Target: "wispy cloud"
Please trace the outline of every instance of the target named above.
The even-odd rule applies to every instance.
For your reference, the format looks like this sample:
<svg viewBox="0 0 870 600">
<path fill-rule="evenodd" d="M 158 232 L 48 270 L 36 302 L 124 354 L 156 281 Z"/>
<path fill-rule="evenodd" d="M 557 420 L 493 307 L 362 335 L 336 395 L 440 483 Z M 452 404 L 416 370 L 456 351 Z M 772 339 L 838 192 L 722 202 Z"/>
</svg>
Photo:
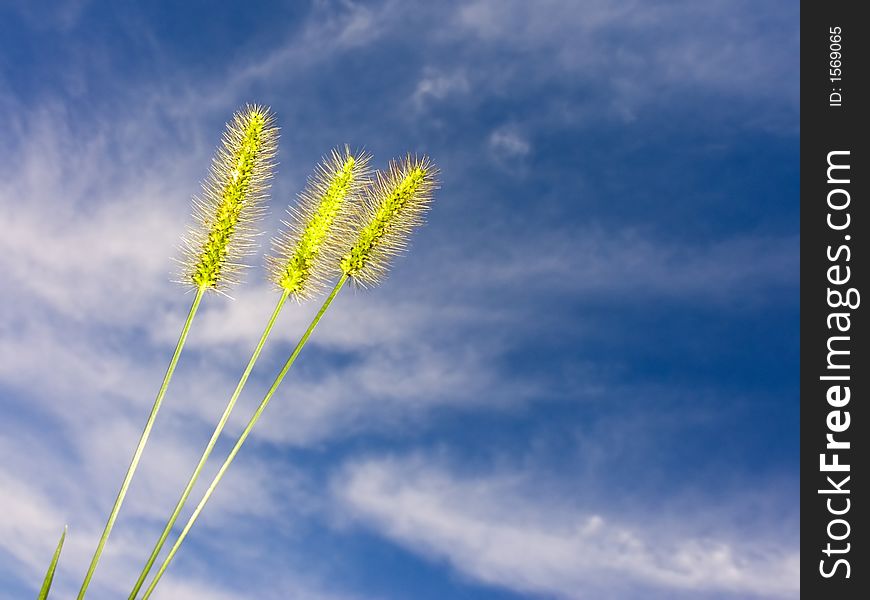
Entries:
<svg viewBox="0 0 870 600">
<path fill-rule="evenodd" d="M 491 133 L 489 137 L 489 144 L 494 153 L 499 157 L 508 159 L 525 157 L 531 150 L 531 144 L 516 131 L 506 128 L 499 128 Z"/>
<path fill-rule="evenodd" d="M 797 100 L 796 78 L 790 78 L 787 93 L 778 87 L 785 71 L 793 73 L 796 66 L 788 54 L 796 49 L 798 39 L 795 30 L 779 28 L 766 31 L 780 42 L 766 61 L 751 60 L 761 42 L 758 35 L 765 31 L 765 23 L 777 22 L 782 16 L 775 3 L 755 11 L 744 11 L 748 3 L 719 1 L 700 4 L 686 1 L 666 2 L 587 0 L 580 2 L 564 2 L 553 0 L 531 4 L 520 1 L 477 0 L 457 5 L 454 23 L 484 44 L 509 46 L 525 53 L 539 53 L 548 55 L 550 70 L 539 71 L 540 77 L 550 77 L 557 73 L 586 76 L 590 85 L 605 86 L 611 93 L 612 100 L 634 108 L 655 100 L 657 95 L 669 96 L 689 87 L 701 92 L 699 86 L 730 94 L 775 96 L 787 100 L 792 109 Z M 513 62 L 513 69 L 524 63 Z"/>
<path fill-rule="evenodd" d="M 265 56 L 243 61 L 231 69 L 228 80 L 221 83 L 233 89 L 249 86 L 256 80 L 278 76 L 284 78 L 291 77 L 297 70 L 330 61 L 334 57 L 374 42 L 387 30 L 391 22 L 394 4 L 388 0 L 372 7 L 348 0 L 320 0 L 314 4 L 313 10 L 301 31 L 286 43 L 274 49 Z"/>
<path fill-rule="evenodd" d="M 31 26 L 41 29 L 56 29 L 61 32 L 65 32 L 71 29 L 79 22 L 82 12 L 91 4 L 91 0 L 60 0 L 52 2 L 51 11 L 38 11 L 31 3 L 24 1 L 15 1 L 10 3 L 11 7 L 17 11 Z"/>
<path fill-rule="evenodd" d="M 418 110 L 424 110 L 428 102 L 435 102 L 443 100 L 449 96 L 456 94 L 462 95 L 471 91 L 467 76 L 463 70 L 458 70 L 451 72 L 442 72 L 435 69 L 426 69 L 417 84 L 412 96 L 412 101 Z"/>
<path fill-rule="evenodd" d="M 370 459 L 351 463 L 341 478 L 334 479 L 334 490 L 342 509 L 366 525 L 407 548 L 433 558 L 446 560 L 459 572 L 478 581 L 522 592 L 550 595 L 561 598 L 623 598 L 646 586 L 643 597 L 740 598 L 755 597 L 798 598 L 799 575 L 798 556 L 791 544 L 772 539 L 759 539 L 759 532 L 740 530 L 737 515 L 730 524 L 720 519 L 712 523 L 702 509 L 676 519 L 616 516 L 543 498 L 522 472 L 458 476 L 431 458 L 419 457 L 408 459 Z"/>
</svg>

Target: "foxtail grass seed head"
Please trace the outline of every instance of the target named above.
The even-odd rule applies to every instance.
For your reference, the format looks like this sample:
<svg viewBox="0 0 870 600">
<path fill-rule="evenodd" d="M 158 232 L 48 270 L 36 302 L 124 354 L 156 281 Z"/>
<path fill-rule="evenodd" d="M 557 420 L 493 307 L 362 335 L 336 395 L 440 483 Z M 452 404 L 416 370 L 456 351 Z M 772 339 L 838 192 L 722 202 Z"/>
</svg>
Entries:
<svg viewBox="0 0 870 600">
<path fill-rule="evenodd" d="M 343 236 L 337 233 L 347 228 L 346 222 L 351 209 L 359 203 L 362 190 L 371 183 L 369 163 L 371 157 L 364 152 L 352 153 L 346 145 L 342 152 L 335 148 L 328 157 L 324 157 L 311 176 L 303 192 L 298 195 L 298 205 L 288 208 L 289 220 L 283 222 L 285 228 L 272 242 L 274 255 L 267 257 L 270 278 L 275 284 L 298 300 L 308 299 L 322 290 L 323 286 L 336 272 L 336 261 L 330 259 L 327 250 L 330 239 Z"/>
<path fill-rule="evenodd" d="M 194 225 L 183 240 L 182 283 L 219 291 L 238 280 L 243 265 L 240 261 L 255 249 L 254 239 L 257 234 L 255 224 L 262 217 L 277 150 L 278 130 L 274 125 L 274 117 L 268 108 L 256 105 L 249 105 L 236 113 L 226 127 L 221 144 L 213 159 L 209 175 L 202 185 L 202 194 L 194 199 Z"/>
<path fill-rule="evenodd" d="M 342 254 L 339 263 L 342 271 L 362 286 L 372 286 L 380 282 L 387 272 L 392 258 L 405 249 L 411 232 L 423 223 L 423 218 L 429 207 L 434 191 L 438 186 L 437 178 L 438 170 L 426 155 L 421 159 L 409 155 L 404 159 L 391 161 L 386 173 L 378 172 L 374 182 L 358 209 L 357 221 L 361 226 L 353 238 L 349 249 Z"/>
</svg>

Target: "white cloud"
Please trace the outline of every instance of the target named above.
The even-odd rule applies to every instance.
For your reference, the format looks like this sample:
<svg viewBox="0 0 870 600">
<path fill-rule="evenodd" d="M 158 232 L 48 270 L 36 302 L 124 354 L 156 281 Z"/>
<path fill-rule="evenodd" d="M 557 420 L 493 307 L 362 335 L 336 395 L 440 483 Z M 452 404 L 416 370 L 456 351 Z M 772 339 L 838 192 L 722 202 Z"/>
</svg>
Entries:
<svg viewBox="0 0 870 600">
<path fill-rule="evenodd" d="M 249 89 L 254 81 L 276 78 L 284 83 L 299 70 L 328 61 L 336 56 L 359 49 L 377 41 L 389 28 L 397 14 L 395 4 L 390 1 L 382 2 L 374 7 L 348 0 L 318 0 L 312 13 L 299 33 L 288 39 L 287 43 L 277 46 L 265 55 L 246 59 L 230 67 L 225 78 L 217 78 L 211 83 L 214 93 L 209 95 L 212 100 L 219 98 L 225 103 L 227 98 L 237 96 L 240 90 Z"/>
<path fill-rule="evenodd" d="M 45 494 L 31 483 L 17 479 L 0 470 L 0 489 L 7 500 L 3 502 L 3 516 L 0 520 L 0 552 L 13 559 L 36 578 L 40 570 L 44 573 L 45 567 L 64 525 L 63 517 Z"/>
<path fill-rule="evenodd" d="M 489 144 L 491 149 L 498 157 L 508 159 L 526 157 L 531 151 L 531 146 L 530 142 L 517 132 L 509 128 L 501 128 L 492 132 L 489 138 Z"/>
<path fill-rule="evenodd" d="M 473 88 L 506 94 L 545 81 L 562 85 L 566 78 L 583 83 L 585 94 L 571 106 L 555 108 L 561 122 L 592 122 L 611 115 L 630 123 L 643 108 L 682 97 L 712 94 L 740 98 L 763 98 L 771 110 L 758 113 L 754 125 L 794 130 L 798 105 L 797 29 L 781 27 L 785 15 L 797 24 L 797 10 L 786 14 L 777 3 L 763 6 L 743 1 L 719 0 L 701 3 L 688 1 L 667 2 L 592 0 L 573 1 L 547 0 L 532 3 L 515 0 L 476 0 L 456 5 L 454 43 L 469 46 L 484 53 L 498 47 L 514 60 L 495 62 L 490 68 L 474 70 Z M 536 114 L 528 118 L 538 123 L 548 115 Z M 546 107 L 547 96 L 537 98 Z M 765 61 L 755 60 L 763 52 Z"/>
<path fill-rule="evenodd" d="M 424 109 L 428 103 L 444 100 L 452 95 L 460 95 L 468 93 L 470 89 L 469 81 L 464 71 L 443 72 L 436 69 L 426 69 L 418 82 L 412 97 L 412 102 L 418 110 Z"/>
<path fill-rule="evenodd" d="M 88 450 L 82 460 L 88 464 L 85 472 L 41 439 L 28 442 L 25 435 L 0 440 L 2 456 L 16 456 L 20 460 L 0 466 L 0 562 L 15 567 L 15 573 L 23 582 L 39 583 L 64 523 L 71 525 L 53 586 L 54 595 L 70 598 L 78 587 L 103 526 L 103 521 L 129 457 L 125 450 L 136 441 L 132 423 L 115 424 L 90 431 L 90 443 L 76 443 L 76 451 Z M 205 552 L 184 552 L 184 571 L 174 564 L 160 586 L 160 597 L 220 600 L 227 598 L 259 598 L 280 600 L 289 597 L 347 600 L 351 597 L 316 579 L 306 568 L 288 557 L 266 555 L 262 550 L 262 531 L 246 525 L 261 519 L 287 519 L 290 506 L 300 513 L 310 510 L 311 497 L 293 471 L 246 457 L 227 477 L 191 537 Z M 94 597 L 118 597 L 128 593 L 151 544 L 158 534 L 197 456 L 192 443 L 180 444 L 177 437 L 158 434 L 151 443 L 93 581 L 92 590 Z M 237 570 L 238 582 L 216 580 L 211 572 L 215 560 L 241 560 L 245 564 Z M 194 490 L 193 499 L 201 496 L 203 485 Z M 285 532 L 293 527 L 292 522 L 281 527 Z M 273 524 L 269 529 L 274 535 L 277 531 Z"/>
<path fill-rule="evenodd" d="M 67 32 L 78 24 L 83 14 L 91 0 L 59 0 L 52 3 L 51 10 L 37 10 L 35 6 L 25 0 L 11 2 L 11 8 L 15 9 L 32 27 L 39 29 L 56 29 L 63 33 Z"/>
<path fill-rule="evenodd" d="M 632 519 L 554 502 L 551 494 L 545 500 L 529 477 L 521 473 L 458 476 L 432 460 L 419 457 L 411 459 L 370 459 L 353 463 L 334 482 L 334 490 L 342 511 L 412 551 L 447 561 L 460 573 L 482 582 L 520 592 L 570 599 L 591 598 L 628 598 L 642 588 L 644 597 L 722 597 L 799 597 L 799 562 L 796 546 L 765 538 L 763 532 L 740 530 L 736 516 L 730 526 L 719 517 L 710 528 L 710 517 L 700 508 L 696 514 L 681 514 L 677 522 L 672 515 Z"/>
</svg>

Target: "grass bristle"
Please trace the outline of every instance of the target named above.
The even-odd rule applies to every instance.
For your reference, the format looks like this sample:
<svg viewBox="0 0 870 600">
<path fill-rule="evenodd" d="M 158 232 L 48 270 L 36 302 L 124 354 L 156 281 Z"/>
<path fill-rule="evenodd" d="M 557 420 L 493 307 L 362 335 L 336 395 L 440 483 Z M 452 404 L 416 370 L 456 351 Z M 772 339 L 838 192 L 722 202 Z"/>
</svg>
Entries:
<svg viewBox="0 0 870 600">
<path fill-rule="evenodd" d="M 359 226 L 350 245 L 340 256 L 339 264 L 342 271 L 362 286 L 373 286 L 380 282 L 388 271 L 393 257 L 405 250 L 412 231 L 423 223 L 423 219 L 430 205 L 434 191 L 438 186 L 437 180 L 438 170 L 427 157 L 419 158 L 408 155 L 405 159 L 391 161 L 386 173 L 378 172 L 363 201 L 360 205 L 355 219 Z"/>
<path fill-rule="evenodd" d="M 308 180 L 306 187 L 298 196 L 298 204 L 288 208 L 289 219 L 283 222 L 285 228 L 273 241 L 273 255 L 267 258 L 270 280 L 298 300 L 307 299 L 321 292 L 326 282 L 338 273 L 336 262 L 330 260 L 326 249 L 333 238 L 347 237 L 340 232 L 346 230 L 347 216 L 359 202 L 361 191 L 371 183 L 369 166 L 370 156 L 364 152 L 353 154 L 347 146 L 341 151 L 335 148 L 328 157 L 324 157 Z"/>
<path fill-rule="evenodd" d="M 256 223 L 263 215 L 277 149 L 278 132 L 272 113 L 265 107 L 250 105 L 237 112 L 227 126 L 222 138 L 222 142 L 213 159 L 209 175 L 202 185 L 201 196 L 194 198 L 194 226 L 190 228 L 183 242 L 184 261 L 181 282 L 203 288 L 221 290 L 238 281 L 244 266 L 240 261 L 255 250 Z"/>
</svg>

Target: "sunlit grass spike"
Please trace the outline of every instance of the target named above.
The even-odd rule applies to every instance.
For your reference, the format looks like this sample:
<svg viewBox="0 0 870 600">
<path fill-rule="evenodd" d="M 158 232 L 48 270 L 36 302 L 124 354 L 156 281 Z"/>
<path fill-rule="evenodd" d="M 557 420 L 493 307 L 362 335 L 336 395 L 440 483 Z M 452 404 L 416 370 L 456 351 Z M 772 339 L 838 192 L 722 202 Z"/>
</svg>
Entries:
<svg viewBox="0 0 870 600">
<path fill-rule="evenodd" d="M 183 241 L 182 282 L 200 288 L 221 290 L 238 281 L 242 267 L 241 259 L 254 251 L 257 231 L 255 225 L 264 212 L 263 202 L 267 195 L 277 149 L 278 130 L 274 125 L 274 119 L 269 109 L 256 105 L 250 105 L 235 114 L 224 132 L 221 146 L 214 156 L 208 177 L 202 184 L 201 195 L 194 200 L 194 224 Z"/>
<path fill-rule="evenodd" d="M 360 226 L 347 250 L 340 255 L 339 264 L 342 272 L 361 285 L 370 286 L 379 283 L 388 271 L 392 258 L 405 249 L 411 232 L 421 224 L 431 202 L 434 190 L 438 187 L 437 179 L 438 171 L 428 157 L 418 158 L 409 156 L 404 159 L 391 161 L 386 173 L 378 172 L 374 183 L 369 189 L 364 202 L 360 205 L 356 219 Z"/>
<path fill-rule="evenodd" d="M 309 179 L 304 191 L 299 194 L 297 205 L 288 208 L 289 220 L 283 222 L 285 228 L 273 241 L 273 255 L 268 258 L 270 280 L 298 300 L 307 299 L 322 291 L 324 286 L 338 271 L 334 260 L 330 260 L 330 255 L 327 248 L 333 239 L 343 239 L 342 233 L 347 227 L 347 216 L 358 203 L 361 191 L 371 183 L 369 166 L 370 156 L 364 152 L 353 154 L 347 146 L 342 150 L 333 150 L 329 156 L 324 158 Z"/>
</svg>

